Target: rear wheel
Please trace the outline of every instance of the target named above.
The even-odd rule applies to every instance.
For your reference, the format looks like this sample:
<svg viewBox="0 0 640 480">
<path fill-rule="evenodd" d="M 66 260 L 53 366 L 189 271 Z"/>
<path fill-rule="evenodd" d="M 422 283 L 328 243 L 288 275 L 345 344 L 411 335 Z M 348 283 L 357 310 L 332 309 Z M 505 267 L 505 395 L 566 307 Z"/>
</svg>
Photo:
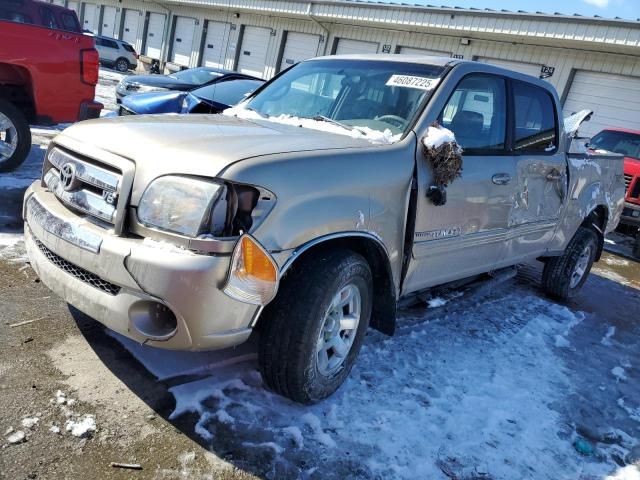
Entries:
<svg viewBox="0 0 640 480">
<path fill-rule="evenodd" d="M 27 121 L 21 111 L 16 108 L 13 104 L 3 99 L 0 99 L 0 172 L 5 172 L 10 171 L 18 167 L 26 158 L 30 150 L 31 144 L 31 132 Z"/>
<path fill-rule="evenodd" d="M 546 293 L 558 299 L 565 300 L 575 295 L 580 289 L 586 280 L 595 259 L 598 247 L 598 239 L 596 234 L 592 229 L 585 227 L 580 227 L 570 242 L 562 256 L 552 258 L 547 261 L 543 271 L 542 286 Z"/>
<path fill-rule="evenodd" d="M 313 403 L 327 397 L 337 390 L 347 377 L 355 361 L 368 326 L 372 307 L 372 273 L 364 257 L 345 249 L 321 254 L 296 268 L 287 277 L 273 303 L 268 308 L 261 322 L 259 357 L 260 369 L 265 384 L 277 393 L 300 403 Z"/>
<path fill-rule="evenodd" d="M 117 71 L 122 72 L 126 72 L 128 71 L 130 66 L 128 60 L 124 58 L 118 58 L 120 59 L 116 60 L 115 67 Z"/>
</svg>

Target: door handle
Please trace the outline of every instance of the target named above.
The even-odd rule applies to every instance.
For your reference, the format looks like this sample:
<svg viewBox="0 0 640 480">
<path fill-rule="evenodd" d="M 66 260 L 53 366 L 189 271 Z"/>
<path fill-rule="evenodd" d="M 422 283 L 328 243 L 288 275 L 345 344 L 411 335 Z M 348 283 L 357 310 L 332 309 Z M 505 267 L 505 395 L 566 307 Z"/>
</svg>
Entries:
<svg viewBox="0 0 640 480">
<path fill-rule="evenodd" d="M 556 169 L 552 169 L 546 176 L 546 180 L 549 181 L 557 181 L 561 179 L 562 177 L 561 173 Z"/>
<path fill-rule="evenodd" d="M 497 185 L 504 185 L 508 184 L 511 180 L 511 176 L 509 174 L 505 173 L 497 173 L 499 174 L 494 174 L 492 177 L 492 182 Z"/>
</svg>

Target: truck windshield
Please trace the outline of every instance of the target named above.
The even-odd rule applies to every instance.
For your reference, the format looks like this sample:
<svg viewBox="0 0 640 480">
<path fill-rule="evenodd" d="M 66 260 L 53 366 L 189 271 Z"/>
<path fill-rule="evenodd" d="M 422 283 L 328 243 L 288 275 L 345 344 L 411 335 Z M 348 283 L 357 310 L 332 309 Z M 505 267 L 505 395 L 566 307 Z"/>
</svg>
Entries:
<svg viewBox="0 0 640 480">
<path fill-rule="evenodd" d="M 604 150 L 624 155 L 624 156 L 640 160 L 640 134 L 635 133 L 611 130 L 604 130 L 593 137 L 589 144 L 589 148 L 596 150 Z"/>
<path fill-rule="evenodd" d="M 371 60 L 320 59 L 303 62 L 291 68 L 267 86 L 247 103 L 243 107 L 265 118 L 288 119 L 306 119 L 321 123 L 334 131 L 338 128 L 361 132 L 365 137 L 371 132 L 384 132 L 399 138 L 412 123 L 425 99 L 437 85 L 444 70 L 442 67 L 397 61 Z M 310 126 L 308 121 L 301 126 Z"/>
</svg>

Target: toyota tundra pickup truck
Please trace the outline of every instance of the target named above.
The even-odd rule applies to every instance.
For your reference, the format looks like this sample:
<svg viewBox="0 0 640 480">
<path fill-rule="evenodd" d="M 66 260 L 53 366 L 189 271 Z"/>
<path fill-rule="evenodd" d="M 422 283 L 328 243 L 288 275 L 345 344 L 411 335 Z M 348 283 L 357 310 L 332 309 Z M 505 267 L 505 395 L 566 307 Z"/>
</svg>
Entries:
<svg viewBox="0 0 640 480">
<path fill-rule="evenodd" d="M 75 11 L 46 3 L 30 0 L 18 1 L 8 0 L 0 3 L 0 172 L 14 170 L 26 159 L 31 147 L 30 124 L 46 125 L 73 122 L 99 116 L 102 105 L 94 101 L 96 84 L 98 79 L 98 55 L 93 38 L 82 35 Z"/>
<path fill-rule="evenodd" d="M 557 93 L 548 82 L 493 66 L 439 57 L 378 55 L 327 56 L 302 62 L 271 80 L 238 106 L 219 115 L 135 116 L 86 121 L 68 128 L 54 139 L 46 155 L 42 178 L 28 189 L 24 202 L 25 240 L 31 264 L 45 284 L 69 303 L 119 333 L 149 346 L 186 350 L 218 349 L 242 343 L 256 330 L 260 370 L 267 387 L 299 403 L 313 403 L 333 393 L 350 373 L 368 326 L 393 335 L 398 305 L 447 284 L 459 286 L 536 259 L 544 261 L 543 288 L 552 297 L 564 300 L 578 292 L 602 250 L 604 235 L 617 225 L 624 202 L 623 159 L 619 154 L 571 153 L 571 132 L 565 132 Z M 447 182 L 436 181 L 449 160 L 448 152 L 461 161 Z"/>
</svg>

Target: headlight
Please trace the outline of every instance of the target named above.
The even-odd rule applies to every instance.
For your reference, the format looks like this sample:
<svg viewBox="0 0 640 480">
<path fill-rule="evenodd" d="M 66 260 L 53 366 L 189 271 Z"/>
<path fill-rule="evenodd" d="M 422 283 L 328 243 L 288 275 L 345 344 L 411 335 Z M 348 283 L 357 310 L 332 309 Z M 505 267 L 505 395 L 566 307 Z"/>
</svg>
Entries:
<svg viewBox="0 0 640 480">
<path fill-rule="evenodd" d="M 137 88 L 136 92 L 140 93 L 153 92 L 162 91 L 166 91 L 169 89 L 162 87 L 153 86 L 145 85 L 141 85 Z"/>
<path fill-rule="evenodd" d="M 224 185 L 216 182 L 189 177 L 175 176 L 163 176 L 153 181 L 147 188 L 143 194 L 137 209 L 138 219 L 143 225 L 195 238 L 203 234 L 215 234 L 219 230 L 224 229 L 224 222 L 226 218 L 226 202 L 223 194 L 226 190 Z"/>
</svg>

